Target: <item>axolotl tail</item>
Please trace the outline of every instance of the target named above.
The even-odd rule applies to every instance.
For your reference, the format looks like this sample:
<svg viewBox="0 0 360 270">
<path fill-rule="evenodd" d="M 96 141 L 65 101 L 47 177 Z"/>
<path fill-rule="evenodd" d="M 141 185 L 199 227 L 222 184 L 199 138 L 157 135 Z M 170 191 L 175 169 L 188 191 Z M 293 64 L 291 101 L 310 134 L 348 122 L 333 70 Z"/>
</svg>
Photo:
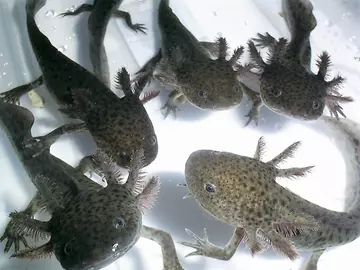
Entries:
<svg viewBox="0 0 360 270">
<path fill-rule="evenodd" d="M 161 33 L 162 45 L 162 53 L 165 55 L 169 55 L 173 50 L 176 46 L 180 51 L 183 57 L 190 57 L 195 53 L 204 49 L 199 44 L 199 42 L 193 34 L 183 25 L 179 19 L 173 12 L 169 5 L 169 0 L 161 0 L 158 11 L 158 22 Z"/>
<path fill-rule="evenodd" d="M 342 154 L 346 165 L 347 180 L 346 197 L 345 206 L 346 204 L 346 212 L 359 216 L 359 224 L 360 222 L 360 123 L 355 122 L 346 118 L 337 120 L 334 118 L 326 116 L 322 116 L 322 120 L 329 126 L 331 130 L 330 134 L 334 140 L 337 147 Z"/>
<path fill-rule="evenodd" d="M 26 3 L 26 11 L 27 13 L 30 17 L 34 17 L 37 12 L 46 4 L 46 0 L 27 0 Z"/>
<path fill-rule="evenodd" d="M 291 33 L 292 39 L 296 37 L 301 36 L 305 34 L 309 34 L 317 25 L 317 21 L 313 14 L 313 7 L 312 3 L 308 0 L 282 0 L 282 7 L 285 21 Z"/>
</svg>

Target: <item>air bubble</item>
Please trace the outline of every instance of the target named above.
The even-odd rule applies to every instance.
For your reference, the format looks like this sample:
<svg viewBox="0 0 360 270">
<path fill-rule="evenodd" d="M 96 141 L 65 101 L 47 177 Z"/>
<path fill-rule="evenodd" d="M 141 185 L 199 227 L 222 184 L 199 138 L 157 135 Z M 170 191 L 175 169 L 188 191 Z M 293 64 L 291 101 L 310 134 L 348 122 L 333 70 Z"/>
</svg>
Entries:
<svg viewBox="0 0 360 270">
<path fill-rule="evenodd" d="M 2 65 L 7 66 L 8 66 L 8 62 L 6 62 Z"/>
<path fill-rule="evenodd" d="M 331 21 L 327 20 L 324 22 L 324 25 L 328 27 L 332 26 L 332 25 Z"/>
<path fill-rule="evenodd" d="M 57 16 L 57 14 L 54 10 L 50 10 L 46 12 L 45 15 L 47 17 L 53 17 Z"/>
<path fill-rule="evenodd" d="M 350 18 L 352 15 L 350 12 L 347 12 L 342 15 L 342 19 L 346 20 Z"/>
<path fill-rule="evenodd" d="M 351 36 L 349 39 L 350 42 L 352 42 L 356 40 L 356 36 Z"/>
<path fill-rule="evenodd" d="M 57 48 L 59 50 L 57 51 L 64 52 L 67 50 L 67 45 L 62 45 L 64 46 L 61 46 Z"/>
<path fill-rule="evenodd" d="M 3 72 L 2 75 L 5 76 L 6 74 L 6 72 Z"/>
<path fill-rule="evenodd" d="M 8 87 L 9 85 L 9 87 L 13 85 L 12 81 L 11 83 L 10 81 L 7 85 Z"/>
</svg>

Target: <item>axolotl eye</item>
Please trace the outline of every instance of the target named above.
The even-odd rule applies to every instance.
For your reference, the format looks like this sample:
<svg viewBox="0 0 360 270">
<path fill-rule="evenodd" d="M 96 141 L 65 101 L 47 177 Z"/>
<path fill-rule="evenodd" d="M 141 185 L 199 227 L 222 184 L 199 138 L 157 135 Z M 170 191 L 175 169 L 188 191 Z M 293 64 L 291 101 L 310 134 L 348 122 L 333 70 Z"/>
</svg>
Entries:
<svg viewBox="0 0 360 270">
<path fill-rule="evenodd" d="M 207 96 L 206 93 L 204 89 L 200 89 L 198 93 L 199 97 L 204 98 L 208 97 Z"/>
<path fill-rule="evenodd" d="M 64 253 L 67 255 L 71 255 L 71 254 L 73 251 L 71 245 L 68 243 L 66 243 L 64 247 Z"/>
<path fill-rule="evenodd" d="M 113 221 L 113 224 L 114 228 L 119 229 L 124 227 L 125 225 L 125 220 L 121 217 L 117 217 L 119 218 L 115 218 Z"/>
<path fill-rule="evenodd" d="M 232 89 L 232 91 L 238 93 L 236 92 L 240 92 L 240 88 L 236 86 L 233 86 Z"/>
<path fill-rule="evenodd" d="M 151 145 L 155 145 L 157 142 L 157 137 L 155 136 L 151 136 L 149 139 L 149 141 Z"/>
<path fill-rule="evenodd" d="M 216 190 L 216 188 L 214 184 L 208 183 L 204 186 L 206 192 L 210 193 L 214 193 Z"/>
<path fill-rule="evenodd" d="M 312 104 L 312 109 L 316 110 L 317 109 L 320 107 L 321 103 L 321 101 L 313 101 Z"/>
</svg>

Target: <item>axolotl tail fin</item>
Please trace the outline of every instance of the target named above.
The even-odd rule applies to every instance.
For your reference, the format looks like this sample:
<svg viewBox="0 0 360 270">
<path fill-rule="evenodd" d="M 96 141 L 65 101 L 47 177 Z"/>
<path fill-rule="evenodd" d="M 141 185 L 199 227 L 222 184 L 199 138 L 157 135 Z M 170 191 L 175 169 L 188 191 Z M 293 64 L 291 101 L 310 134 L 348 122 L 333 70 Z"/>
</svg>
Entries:
<svg viewBox="0 0 360 270">
<path fill-rule="evenodd" d="M 29 16 L 34 17 L 37 12 L 46 4 L 46 0 L 27 0 L 26 3 L 26 11 L 28 15 Z"/>
<path fill-rule="evenodd" d="M 295 37 L 300 36 L 305 33 L 309 33 L 317 26 L 317 21 L 313 14 L 313 6 L 310 0 L 282 0 L 282 7 L 285 21 L 290 31 L 292 39 Z"/>
<path fill-rule="evenodd" d="M 360 124 L 349 119 L 343 118 L 338 120 L 332 117 L 326 116 L 322 116 L 321 118 L 330 128 L 330 135 L 333 139 L 339 151 L 341 152 L 345 162 L 347 178 L 346 197 L 345 202 L 346 212 L 360 216 Z"/>
<path fill-rule="evenodd" d="M 292 54 L 301 60 L 304 65 L 310 68 L 311 62 L 311 49 L 309 37 L 311 32 L 317 26 L 317 21 L 313 13 L 313 6 L 310 0 L 282 0 L 282 7 L 284 18 L 288 28 L 291 34 L 291 40 L 289 45 L 291 53 Z"/>
</svg>

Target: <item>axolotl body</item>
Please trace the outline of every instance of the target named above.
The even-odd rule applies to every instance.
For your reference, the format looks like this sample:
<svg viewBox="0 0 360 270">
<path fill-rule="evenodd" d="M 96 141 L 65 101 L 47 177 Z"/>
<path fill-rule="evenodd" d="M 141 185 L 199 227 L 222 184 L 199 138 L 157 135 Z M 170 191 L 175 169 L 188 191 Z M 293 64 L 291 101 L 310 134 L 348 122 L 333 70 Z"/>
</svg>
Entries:
<svg viewBox="0 0 360 270">
<path fill-rule="evenodd" d="M 248 68 L 237 63 L 244 51 L 244 47 L 241 46 L 235 49 L 231 57 L 227 61 L 228 45 L 226 39 L 222 37 L 217 39 L 216 42 L 201 42 L 183 25 L 179 19 L 173 12 L 169 5 L 169 0 L 161 0 L 158 10 L 158 23 L 161 35 L 161 47 L 157 55 L 150 59 L 138 73 L 138 78 L 148 77 L 150 79 L 152 76 L 167 88 L 172 90 L 166 103 L 163 107 L 166 116 L 171 112 L 175 113 L 178 105 L 187 101 L 194 106 L 204 110 L 222 110 L 232 108 L 240 104 L 243 96 L 243 92 L 241 87 L 238 82 L 237 77 L 244 73 L 249 72 Z"/>
<path fill-rule="evenodd" d="M 19 212 L 15 211 L 10 214 L 11 218 L 0 241 L 6 241 L 4 251 L 8 252 L 13 244 L 16 252 L 10 256 L 22 259 L 37 259 L 54 254 L 64 269 L 71 270 L 79 270 L 100 269 L 108 265 L 127 253 L 136 243 L 139 238 L 143 237 L 155 241 L 162 247 L 164 270 L 183 270 L 179 262 L 172 238 L 167 232 L 141 224 L 143 211 L 151 208 L 155 203 L 160 183 L 158 177 L 153 177 L 147 182 L 140 170 L 142 153 L 136 153 L 133 157 L 129 174 L 125 185 L 115 163 L 103 153 L 97 154 L 98 162 L 104 173 L 107 184 L 105 188 L 83 175 L 74 168 L 51 154 L 49 148 L 55 140 L 55 134 L 51 140 L 42 140 L 42 148 L 27 143 L 32 139 L 31 131 L 34 121 L 34 117 L 28 109 L 12 104 L 5 103 L 0 100 L 0 123 L 13 145 L 29 177 L 37 188 L 37 192 L 25 210 Z M 29 247 L 26 237 L 33 237 L 35 242 L 39 236 L 43 238 L 51 237 L 43 246 Z M 47 210 L 51 215 L 51 219 L 46 222 L 35 219 L 34 214 L 41 210 Z M 25 244 L 25 250 L 20 250 L 20 243 Z"/>
<path fill-rule="evenodd" d="M 232 153 L 209 150 L 199 150 L 192 153 L 187 160 L 185 167 L 186 185 L 189 190 L 189 196 L 194 198 L 204 210 L 219 220 L 236 228 L 232 237 L 224 249 L 209 243 L 206 231 L 203 240 L 188 229 L 188 233 L 195 239 L 196 243 L 183 242 L 184 245 L 197 249 L 188 255 L 201 255 L 228 261 L 235 252 L 241 241 L 245 242 L 253 254 L 270 247 L 292 259 L 298 258 L 298 250 L 313 251 L 313 255 L 307 266 L 306 270 L 316 270 L 317 261 L 326 248 L 346 244 L 360 237 L 360 205 L 359 201 L 360 157 L 360 125 L 348 119 L 338 119 L 327 116 L 322 116 L 322 120 L 334 130 L 335 140 L 346 161 L 355 190 L 352 195 L 353 201 L 349 208 L 344 212 L 331 211 L 302 198 L 277 183 L 275 178 L 280 177 L 288 178 L 302 176 L 313 167 L 278 169 L 278 164 L 291 157 L 300 143 L 296 142 L 267 163 L 263 161 L 264 139 L 260 138 L 254 157 L 249 157 L 238 155 Z"/>
<path fill-rule="evenodd" d="M 339 103 L 346 103 L 354 101 L 351 97 L 342 96 L 339 91 L 345 79 L 339 75 L 330 80 L 326 81 L 331 63 L 330 56 L 326 51 L 322 53 L 317 61 L 318 71 L 316 74 L 311 71 L 311 56 L 310 35 L 317 25 L 317 21 L 313 14 L 313 6 L 309 0 L 282 0 L 282 6 L 285 22 L 291 34 L 290 42 L 285 38 L 281 38 L 277 40 L 268 33 L 266 35 L 258 34 L 258 37 L 248 42 L 249 50 L 251 61 L 260 70 L 260 94 L 254 100 L 253 106 L 249 113 L 249 123 L 253 120 L 257 122 L 259 115 L 260 108 L 264 105 L 273 111 L 281 115 L 301 120 L 316 120 L 322 115 L 326 106 L 329 110 L 331 115 L 334 115 L 338 120 L 339 114 L 345 117 L 343 110 Z M 268 48 L 269 51 L 266 63 L 256 48 L 254 40 L 260 48 Z"/>
<path fill-rule="evenodd" d="M 71 118 L 82 120 L 86 125 L 86 129 L 90 132 L 96 143 L 97 147 L 113 157 L 117 164 L 126 168 L 129 163 L 132 152 L 140 148 L 144 150 L 143 166 L 147 166 L 156 158 L 158 151 L 158 144 L 153 125 L 139 96 L 142 89 L 138 88 L 136 92 L 129 88 L 123 89 L 125 96 L 120 98 L 98 78 L 93 74 L 67 57 L 55 48 L 46 36 L 39 31 L 34 18 L 35 14 L 46 4 L 46 0 L 27 0 L 26 5 L 27 26 L 31 44 L 43 75 L 36 80 L 36 83 L 14 89 L 2 94 L 3 100 L 10 101 L 27 91 L 31 90 L 31 85 L 38 85 L 43 82 L 49 91 L 59 104 L 61 111 Z M 123 68 L 116 74 L 120 85 L 126 85 L 124 74 L 128 72 Z M 84 168 L 91 161 L 91 157 L 87 157 L 80 164 L 79 169 Z M 73 131 L 78 131 L 76 125 Z M 67 132 L 72 131 L 67 128 Z"/>
</svg>

